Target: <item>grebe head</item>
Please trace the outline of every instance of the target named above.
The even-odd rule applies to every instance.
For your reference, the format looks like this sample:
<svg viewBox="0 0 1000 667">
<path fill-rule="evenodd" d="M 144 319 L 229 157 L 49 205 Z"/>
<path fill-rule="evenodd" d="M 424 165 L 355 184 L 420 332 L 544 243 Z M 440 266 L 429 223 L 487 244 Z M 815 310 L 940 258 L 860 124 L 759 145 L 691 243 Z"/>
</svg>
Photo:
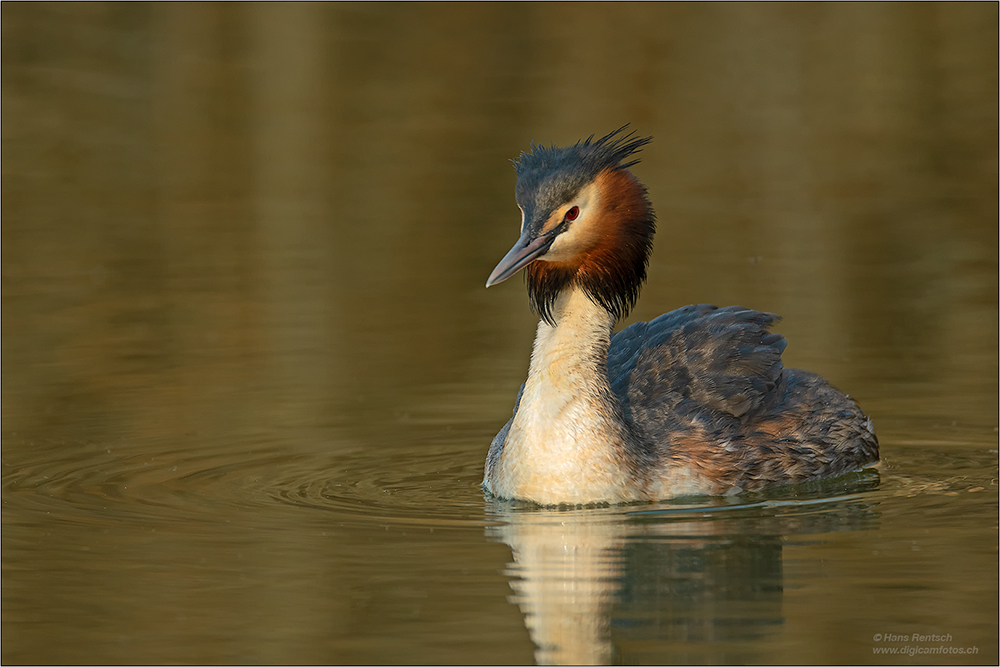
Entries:
<svg viewBox="0 0 1000 667">
<path fill-rule="evenodd" d="M 516 200 L 522 214 L 520 238 L 492 272 L 485 286 L 501 282 L 527 266 L 525 276 L 532 308 L 549 324 L 553 324 L 552 306 L 560 291 L 574 285 L 581 287 L 594 302 L 602 306 L 617 319 L 624 317 L 634 304 L 644 280 L 655 227 L 655 217 L 644 188 L 628 169 L 639 160 L 624 161 L 650 142 L 651 138 L 634 137 L 634 132 L 622 136 L 623 127 L 595 141 L 592 137 L 565 148 L 533 146 L 530 153 L 522 153 L 515 163 L 518 178 L 515 191 Z"/>
</svg>

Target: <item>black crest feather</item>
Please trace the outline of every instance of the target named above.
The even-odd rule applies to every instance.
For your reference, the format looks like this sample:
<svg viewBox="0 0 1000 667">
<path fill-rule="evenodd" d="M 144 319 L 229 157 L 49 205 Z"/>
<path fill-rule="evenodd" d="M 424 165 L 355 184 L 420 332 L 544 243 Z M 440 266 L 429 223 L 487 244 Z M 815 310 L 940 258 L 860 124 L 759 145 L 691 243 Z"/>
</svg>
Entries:
<svg viewBox="0 0 1000 667">
<path fill-rule="evenodd" d="M 607 169 L 626 169 L 638 163 L 639 159 L 623 162 L 629 157 L 635 154 L 652 141 L 652 137 L 636 137 L 634 131 L 624 135 L 620 134 L 629 126 L 627 124 L 594 141 L 593 135 L 571 146 L 559 148 L 552 145 L 546 147 L 532 143 L 530 152 L 522 152 L 517 160 L 513 161 L 518 177 L 515 195 L 522 209 L 529 199 L 535 206 L 572 196 L 584 185 L 594 179 L 601 172 Z"/>
</svg>

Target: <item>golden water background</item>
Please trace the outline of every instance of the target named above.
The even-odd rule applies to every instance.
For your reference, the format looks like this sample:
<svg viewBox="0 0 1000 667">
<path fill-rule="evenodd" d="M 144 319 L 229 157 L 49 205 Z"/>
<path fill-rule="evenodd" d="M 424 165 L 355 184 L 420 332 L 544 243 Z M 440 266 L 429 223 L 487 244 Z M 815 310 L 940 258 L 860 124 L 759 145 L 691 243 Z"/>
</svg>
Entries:
<svg viewBox="0 0 1000 667">
<path fill-rule="evenodd" d="M 2 4 L 2 248 L 3 662 L 493 663 L 547 661 L 848 663 L 997 662 L 998 16 L 997 4 L 86 4 Z M 817 504 L 752 504 L 731 511 L 701 500 L 705 513 L 642 514 L 644 507 L 558 514 L 497 506 L 478 489 L 488 441 L 507 418 L 526 369 L 534 323 L 518 280 L 485 291 L 488 272 L 515 239 L 519 221 L 509 161 L 532 142 L 564 144 L 627 124 L 655 138 L 634 170 L 648 187 L 660 221 L 647 285 L 629 323 L 690 303 L 739 304 L 782 314 L 786 365 L 817 371 L 859 400 L 877 425 L 885 462 L 877 478 L 807 496 Z M 875 635 L 938 632 L 976 655 L 875 656 Z"/>
</svg>

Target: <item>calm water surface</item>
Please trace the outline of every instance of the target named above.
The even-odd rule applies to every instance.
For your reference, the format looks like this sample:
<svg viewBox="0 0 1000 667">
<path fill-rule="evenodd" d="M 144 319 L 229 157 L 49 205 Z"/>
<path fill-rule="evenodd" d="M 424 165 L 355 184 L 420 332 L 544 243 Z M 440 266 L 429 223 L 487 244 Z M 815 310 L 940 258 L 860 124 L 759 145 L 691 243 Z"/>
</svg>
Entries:
<svg viewBox="0 0 1000 667">
<path fill-rule="evenodd" d="M 2 660 L 6 663 L 996 663 L 998 659 L 998 330 L 997 5 L 919 5 L 53 5 L 2 5 L 2 464 Z M 479 486 L 488 442 L 508 417 L 526 369 L 535 324 L 517 280 L 486 291 L 485 277 L 517 236 L 511 158 L 533 141 L 562 144 L 627 123 L 656 138 L 635 173 L 647 184 L 660 221 L 647 287 L 629 323 L 693 302 L 736 303 L 782 314 L 786 366 L 815 370 L 858 399 L 877 424 L 884 459 L 880 469 L 814 486 L 730 499 L 686 498 L 657 504 L 551 510 L 486 499 Z"/>
</svg>

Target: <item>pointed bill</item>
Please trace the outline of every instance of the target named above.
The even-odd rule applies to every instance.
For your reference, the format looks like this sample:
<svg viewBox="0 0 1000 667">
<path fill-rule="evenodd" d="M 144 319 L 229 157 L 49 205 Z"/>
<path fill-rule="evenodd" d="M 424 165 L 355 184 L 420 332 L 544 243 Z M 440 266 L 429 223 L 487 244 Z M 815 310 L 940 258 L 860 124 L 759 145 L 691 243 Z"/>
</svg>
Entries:
<svg viewBox="0 0 1000 667">
<path fill-rule="evenodd" d="M 487 288 L 495 284 L 502 282 L 545 253 L 553 242 L 554 237 L 545 235 L 532 239 L 529 233 L 525 232 L 492 271 L 486 283 Z"/>
</svg>

